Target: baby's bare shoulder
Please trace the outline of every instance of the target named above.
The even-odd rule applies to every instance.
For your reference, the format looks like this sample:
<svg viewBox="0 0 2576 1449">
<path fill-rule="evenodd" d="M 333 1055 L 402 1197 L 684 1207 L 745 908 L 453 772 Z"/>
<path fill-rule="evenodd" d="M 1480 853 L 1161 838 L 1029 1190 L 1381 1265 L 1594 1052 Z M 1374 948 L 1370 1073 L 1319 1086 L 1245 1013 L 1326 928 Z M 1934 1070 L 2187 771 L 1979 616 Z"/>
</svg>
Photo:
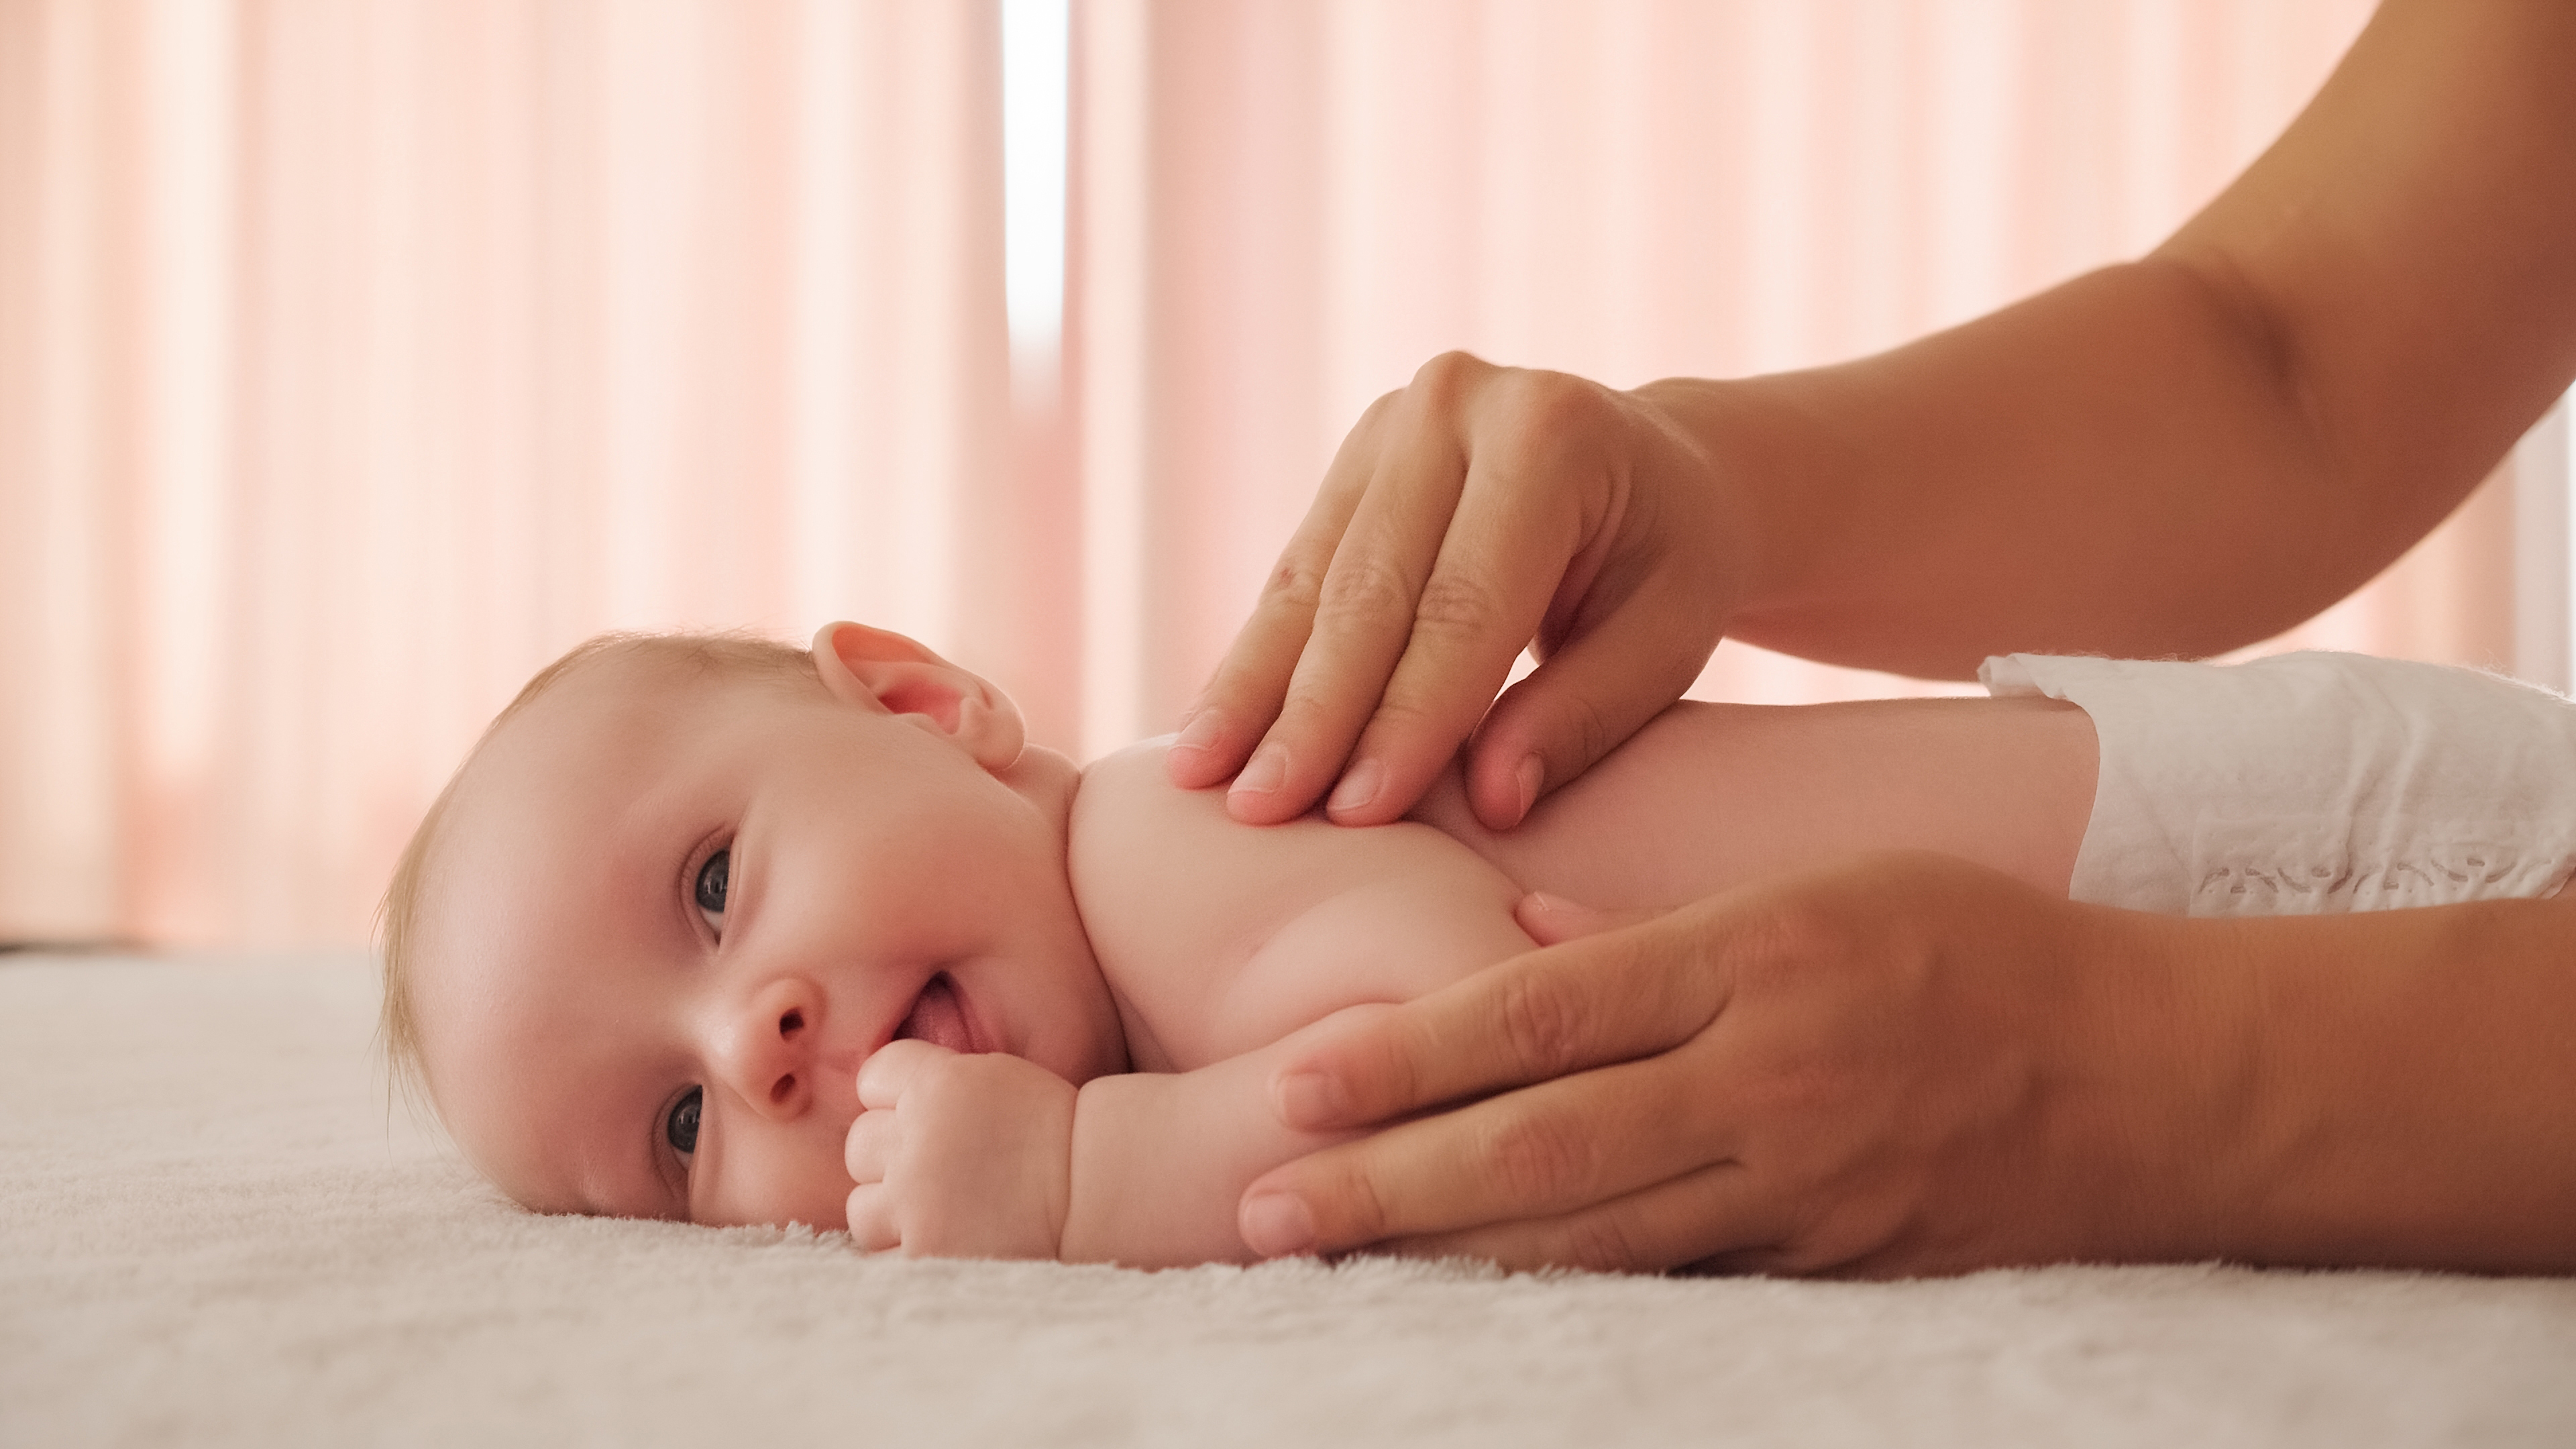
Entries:
<svg viewBox="0 0 2576 1449">
<path fill-rule="evenodd" d="M 1072 816 L 1067 858 L 1071 879 L 1103 969 L 1122 990 L 1142 989 L 1166 963 L 1187 959 L 1195 975 L 1226 971 L 1244 960 L 1340 874 L 1352 843 L 1319 817 L 1270 827 L 1245 826 L 1227 815 L 1223 789 L 1185 790 L 1171 784 L 1164 768 L 1169 736 L 1127 747 L 1086 766 Z"/>
<path fill-rule="evenodd" d="M 1223 790 L 1190 791 L 1171 786 L 1164 763 L 1174 736 L 1164 735 L 1130 745 L 1084 765 L 1074 813 L 1074 844 L 1079 848 L 1087 835 L 1156 823 L 1186 825 L 1188 818 L 1212 811 L 1223 816 Z"/>
<path fill-rule="evenodd" d="M 1103 972 L 1169 1051 L 1186 1064 L 1255 1048 L 1347 1004 L 1408 998 L 1496 958 L 1495 941 L 1525 945 L 1509 922 L 1518 888 L 1466 846 L 1429 826 L 1408 822 L 1364 828 L 1335 827 L 1319 814 L 1273 826 L 1247 826 L 1227 816 L 1222 789 L 1190 791 L 1172 787 L 1163 769 L 1168 738 L 1131 746 L 1088 767 L 1075 805 L 1068 859 L 1076 896 Z"/>
</svg>

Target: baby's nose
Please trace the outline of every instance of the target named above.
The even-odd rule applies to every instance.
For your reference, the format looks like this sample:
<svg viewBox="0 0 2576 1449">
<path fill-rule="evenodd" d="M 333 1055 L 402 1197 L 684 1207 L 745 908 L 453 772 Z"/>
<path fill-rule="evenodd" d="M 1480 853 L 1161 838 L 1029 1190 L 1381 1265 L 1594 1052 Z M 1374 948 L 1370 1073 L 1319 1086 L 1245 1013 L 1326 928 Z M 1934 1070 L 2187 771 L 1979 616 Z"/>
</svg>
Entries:
<svg viewBox="0 0 2576 1449">
<path fill-rule="evenodd" d="M 812 1102 L 812 1044 L 819 1030 L 820 995 L 802 978 L 781 978 L 763 986 L 741 1005 L 728 1029 L 722 1069 L 730 1088 L 761 1114 L 785 1120 L 800 1116 Z"/>
</svg>

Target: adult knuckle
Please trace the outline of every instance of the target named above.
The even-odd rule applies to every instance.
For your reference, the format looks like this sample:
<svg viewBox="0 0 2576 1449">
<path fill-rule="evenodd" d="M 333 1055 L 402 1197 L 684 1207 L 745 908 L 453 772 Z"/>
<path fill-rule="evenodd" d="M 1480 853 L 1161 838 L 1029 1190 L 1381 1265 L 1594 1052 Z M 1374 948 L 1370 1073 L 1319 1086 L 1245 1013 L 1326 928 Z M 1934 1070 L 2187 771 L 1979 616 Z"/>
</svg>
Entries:
<svg viewBox="0 0 2576 1449">
<path fill-rule="evenodd" d="M 1399 674 L 1393 679 L 1371 713 L 1369 728 L 1374 738 L 1383 739 L 1419 738 L 1452 727 L 1452 713 L 1442 707 L 1443 702 L 1426 691 L 1420 681 L 1408 681 Z"/>
<path fill-rule="evenodd" d="M 1483 1154 L 1485 1167 L 1497 1192 L 1505 1201 L 1526 1206 L 1552 1203 L 1580 1190 L 1592 1178 L 1594 1133 L 1575 1121 L 1551 1114 L 1524 1113 L 1513 1116 L 1491 1130 Z"/>
<path fill-rule="evenodd" d="M 1563 691 L 1558 716 L 1560 736 L 1574 753 L 1574 765 L 1580 766 L 1599 759 L 1619 743 L 1617 729 L 1598 701 L 1579 691 Z"/>
<path fill-rule="evenodd" d="M 1355 1059 L 1359 1069 L 1353 1076 L 1360 1099 L 1379 1104 L 1386 1110 L 1399 1110 L 1423 1104 L 1425 1081 L 1422 1063 L 1436 1052 L 1437 1044 L 1409 1021 L 1400 1033 L 1364 1036 L 1365 1046 Z"/>
<path fill-rule="evenodd" d="M 1567 1262 L 1573 1266 L 1600 1271 L 1612 1271 L 1640 1266 L 1639 1245 L 1623 1217 L 1615 1211 L 1602 1210 L 1577 1215 L 1566 1223 L 1565 1253 Z"/>
<path fill-rule="evenodd" d="M 1468 351 L 1453 349 L 1432 357 L 1418 369 L 1407 391 L 1418 402 L 1433 411 L 1445 411 L 1455 407 L 1463 396 L 1491 367 Z"/>
<path fill-rule="evenodd" d="M 1526 1081 L 1558 1076 L 1575 1066 L 1589 1021 L 1577 993 L 1559 984 L 1552 976 L 1524 974 L 1505 983 L 1498 1002 L 1501 1036 Z"/>
<path fill-rule="evenodd" d="M 1857 1105 L 1848 1069 L 1828 1050 L 1820 1048 L 1778 1054 L 1739 1074 L 1732 1100 L 1747 1118 L 1771 1124 L 1812 1124 L 1839 1120 L 1845 1110 Z M 1811 1180 L 1827 1170 L 1816 1158 L 1820 1150 L 1793 1140 L 1794 1133 L 1768 1138 L 1766 1161 L 1786 1179 Z"/>
<path fill-rule="evenodd" d="M 1604 399 L 1600 387 L 1584 379 L 1557 371 L 1531 370 L 1514 375 L 1516 411 L 1537 434 L 1554 437 L 1588 427 L 1598 416 Z"/>
<path fill-rule="evenodd" d="M 1409 578 L 1391 561 L 1372 558 L 1344 560 L 1330 571 L 1320 587 L 1317 605 L 1318 620 L 1374 622 L 1411 615 L 1415 604 L 1414 588 Z"/>
<path fill-rule="evenodd" d="M 1609 396 L 1598 384 L 1562 372 L 1520 369 L 1503 380 L 1505 406 L 1498 411 L 1505 424 L 1501 437 L 1513 455 L 1544 478 L 1561 471 L 1563 459 L 1598 441 Z"/>
<path fill-rule="evenodd" d="M 1470 576 L 1461 571 L 1441 571 L 1428 578 L 1414 602 L 1414 636 L 1439 641 L 1482 635 L 1503 616 L 1504 597 L 1493 581 Z"/>
<path fill-rule="evenodd" d="M 1809 1195 L 1790 1215 L 1787 1230 L 1773 1249 L 1777 1271 L 1792 1276 L 1884 1277 L 1901 1275 L 1906 1257 L 1907 1215 L 1847 1187 L 1833 1196 Z"/>
<path fill-rule="evenodd" d="M 1323 593 L 1327 569 L 1300 549 L 1292 549 L 1282 555 L 1269 574 L 1257 605 L 1260 609 L 1304 616 L 1314 611 Z"/>
<path fill-rule="evenodd" d="M 1324 737 L 1341 728 L 1343 710 L 1324 683 L 1293 677 L 1282 697 L 1272 728 L 1272 738 L 1293 738 Z"/>
<path fill-rule="evenodd" d="M 1847 918 L 1834 902 L 1808 893 L 1786 892 L 1735 925 L 1730 941 L 1737 977 L 1749 986 L 1779 984 L 1806 976 L 1818 968 L 1849 961 L 1858 948 Z"/>
<path fill-rule="evenodd" d="M 1373 1174 L 1360 1164 L 1343 1175 L 1327 1200 L 1339 1221 L 1325 1233 L 1333 1241 L 1354 1246 L 1376 1242 L 1391 1235 L 1393 1220 L 1389 1199 Z"/>
</svg>

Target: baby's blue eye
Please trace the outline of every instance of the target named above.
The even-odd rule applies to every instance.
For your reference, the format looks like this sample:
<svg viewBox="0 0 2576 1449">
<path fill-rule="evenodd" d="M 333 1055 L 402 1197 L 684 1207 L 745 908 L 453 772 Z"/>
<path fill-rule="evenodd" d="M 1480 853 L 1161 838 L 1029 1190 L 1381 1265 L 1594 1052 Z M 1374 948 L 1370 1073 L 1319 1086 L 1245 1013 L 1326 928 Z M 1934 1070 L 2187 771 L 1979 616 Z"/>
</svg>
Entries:
<svg viewBox="0 0 2576 1449">
<path fill-rule="evenodd" d="M 715 918 L 722 915 L 726 909 L 729 878 L 729 850 L 720 850 L 712 855 L 700 868 L 694 884 L 694 896 L 696 905 L 710 916 L 710 925 L 721 925 Z"/>
<path fill-rule="evenodd" d="M 666 1138 L 674 1149 L 684 1155 L 694 1153 L 697 1142 L 703 1094 L 702 1089 L 692 1088 L 673 1107 L 665 1125 Z"/>
</svg>

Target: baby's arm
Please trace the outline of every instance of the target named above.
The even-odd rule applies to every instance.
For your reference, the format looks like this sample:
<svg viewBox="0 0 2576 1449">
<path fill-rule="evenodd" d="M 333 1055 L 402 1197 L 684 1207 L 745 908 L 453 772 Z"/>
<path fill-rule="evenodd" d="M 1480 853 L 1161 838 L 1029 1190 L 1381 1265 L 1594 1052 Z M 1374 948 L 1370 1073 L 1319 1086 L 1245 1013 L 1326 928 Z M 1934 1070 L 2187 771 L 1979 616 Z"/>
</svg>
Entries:
<svg viewBox="0 0 2576 1449">
<path fill-rule="evenodd" d="M 1255 1260 L 1237 1226 L 1238 1202 L 1247 1184 L 1277 1165 L 1364 1133 L 1314 1133 L 1282 1126 L 1267 1085 L 1277 1066 L 1312 1033 L 1346 1016 L 1388 1010 L 1386 1003 L 1352 1007 L 1280 1042 L 1185 1074 L 1137 1073 L 1098 1078 L 1082 1087 L 1074 1119 L 1068 1177 L 1068 1209 L 1057 1252 L 1064 1261 L 1106 1261 L 1144 1267 Z"/>
<path fill-rule="evenodd" d="M 1274 1166 L 1361 1134 L 1304 1132 L 1283 1127 L 1267 1093 L 1267 1081 L 1286 1053 L 1305 1045 L 1302 1031 L 1272 1046 L 1187 1073 L 1133 1073 L 1100 1077 L 1078 1089 L 1033 1062 L 1001 1054 L 965 1055 L 922 1041 L 898 1041 L 871 1058 L 860 1078 L 864 1112 L 850 1134 L 846 1162 L 855 1182 L 847 1222 L 860 1246 L 922 1256 L 1061 1259 L 1156 1267 L 1254 1259 L 1235 1224 L 1243 1186 Z M 1350 1008 L 1332 1019 L 1390 1008 L 1375 1004 Z"/>
<path fill-rule="evenodd" d="M 1266 1085 L 1280 1059 L 1337 1013 L 1372 1011 L 1448 983 L 1533 945 L 1513 920 L 1520 888 L 1457 841 L 1418 823 L 1351 831 L 1315 820 L 1261 830 L 1229 821 L 1215 792 L 1181 793 L 1162 781 L 1157 750 L 1094 766 L 1076 823 L 1075 875 L 1085 914 L 1149 1064 L 1182 1069 L 1100 1077 L 1077 1091 L 1035 1065 L 1000 1056 L 960 1056 L 921 1042 L 896 1042 L 870 1059 L 859 1080 L 864 1113 L 849 1135 L 850 1229 L 864 1247 L 948 1256 L 1047 1256 L 1154 1266 L 1252 1259 L 1235 1225 L 1242 1187 L 1270 1168 L 1352 1135 L 1299 1132 L 1282 1126 Z"/>
<path fill-rule="evenodd" d="M 1200 851 L 1199 880 L 1233 885 L 1241 909 L 1277 908 L 1276 893 L 1286 890 L 1297 909 L 1234 969 L 1221 1009 L 1235 1016 L 1234 1030 L 1269 1035 L 1268 1043 L 1181 1073 L 1138 1073 L 1097 1079 L 1083 1087 L 1074 1123 L 1068 1216 L 1060 1256 L 1150 1266 L 1254 1259 L 1236 1225 L 1241 1190 L 1272 1167 L 1360 1133 L 1318 1134 L 1284 1127 L 1269 1086 L 1277 1068 L 1314 1035 L 1531 949 L 1534 943 L 1514 921 L 1519 887 L 1459 843 L 1426 827 L 1408 824 L 1355 830 L 1312 821 L 1267 828 L 1244 827 L 1223 817 L 1213 791 L 1171 801 L 1200 819 L 1169 824 Z M 1258 1024 L 1275 1013 L 1293 1013 L 1305 1025 L 1280 1035 Z"/>
</svg>

